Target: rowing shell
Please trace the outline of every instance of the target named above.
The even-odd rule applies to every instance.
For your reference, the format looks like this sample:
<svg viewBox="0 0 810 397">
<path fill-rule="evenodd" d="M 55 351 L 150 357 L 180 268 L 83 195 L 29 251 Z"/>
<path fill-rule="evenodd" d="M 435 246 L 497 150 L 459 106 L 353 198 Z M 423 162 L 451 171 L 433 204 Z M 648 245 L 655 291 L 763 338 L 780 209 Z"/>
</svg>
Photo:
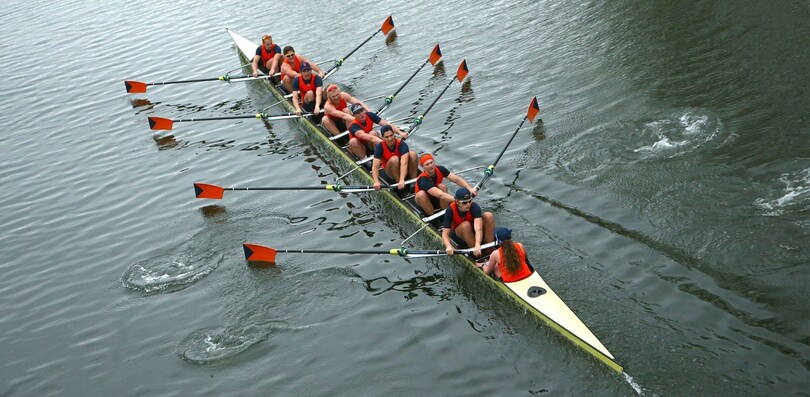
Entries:
<svg viewBox="0 0 810 397">
<path fill-rule="evenodd" d="M 622 366 L 617 363 L 612 355 L 581 320 L 576 315 L 548 285 L 538 273 L 534 272 L 530 277 L 516 282 L 504 283 L 478 272 L 482 276 L 570 340 L 619 373 L 623 372 Z M 336 142 L 329 139 L 330 134 L 306 118 L 301 118 L 299 123 L 310 136 L 312 142 L 321 150 L 330 154 L 341 162 L 340 166 L 350 169 L 355 168 L 355 160 L 342 149 Z M 397 220 L 410 222 L 417 228 L 424 226 L 419 212 L 414 206 L 388 191 L 380 191 L 373 194 L 383 196 L 396 212 Z M 245 61 L 251 61 L 258 45 L 228 28 L 227 30 Z M 284 94 L 267 80 L 260 80 L 290 113 L 294 111 L 293 104 L 284 98 Z M 374 182 L 371 175 L 364 167 L 353 173 L 355 177 L 370 185 Z M 431 226 L 424 229 L 430 238 L 438 245 L 443 244 L 438 230 Z M 464 257 L 463 261 L 476 270 L 476 265 L 471 259 Z"/>
</svg>

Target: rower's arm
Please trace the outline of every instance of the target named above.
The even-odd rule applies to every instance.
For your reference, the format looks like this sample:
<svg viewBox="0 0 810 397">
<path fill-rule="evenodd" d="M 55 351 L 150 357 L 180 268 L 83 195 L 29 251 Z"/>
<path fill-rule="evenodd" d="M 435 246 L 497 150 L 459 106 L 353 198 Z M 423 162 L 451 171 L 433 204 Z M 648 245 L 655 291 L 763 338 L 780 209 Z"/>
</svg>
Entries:
<svg viewBox="0 0 810 397">
<path fill-rule="evenodd" d="M 406 177 L 408 172 L 409 155 L 409 151 L 408 153 L 407 150 L 405 154 L 401 154 L 399 155 L 400 161 L 400 171 L 399 182 L 404 183 Z"/>
<path fill-rule="evenodd" d="M 450 228 L 443 228 L 442 231 L 442 240 L 445 246 L 445 249 L 452 249 L 452 245 L 450 241 L 450 235 L 451 231 Z"/>
<path fill-rule="evenodd" d="M 261 58 L 259 55 L 255 55 L 252 62 L 252 66 L 253 74 L 256 75 L 259 73 L 258 65 Z"/>
<path fill-rule="evenodd" d="M 380 183 L 379 180 L 379 171 L 381 163 L 381 160 L 375 157 L 372 161 L 371 171 L 374 184 L 376 185 Z"/>
<path fill-rule="evenodd" d="M 301 114 L 302 112 L 299 103 L 299 91 L 295 89 L 292 93 L 292 100 L 295 110 L 296 114 Z"/>
<path fill-rule="evenodd" d="M 456 174 L 452 173 L 448 173 L 447 179 L 448 179 L 457 185 L 466 188 L 471 191 L 473 191 L 474 190 L 472 186 L 465 180 Z"/>
<path fill-rule="evenodd" d="M 316 91 L 315 106 L 315 114 L 321 113 L 320 112 L 320 108 L 322 101 L 323 90 L 322 87 L 317 87 L 315 91 Z"/>
</svg>

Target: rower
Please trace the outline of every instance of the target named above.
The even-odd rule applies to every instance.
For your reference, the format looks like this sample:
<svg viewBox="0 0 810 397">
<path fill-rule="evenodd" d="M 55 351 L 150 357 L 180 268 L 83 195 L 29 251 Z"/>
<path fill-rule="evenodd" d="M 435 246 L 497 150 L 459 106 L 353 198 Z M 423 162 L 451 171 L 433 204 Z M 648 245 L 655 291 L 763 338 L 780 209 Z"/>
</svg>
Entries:
<svg viewBox="0 0 810 397">
<path fill-rule="evenodd" d="M 335 84 L 329 84 L 326 88 L 326 101 L 323 108 L 325 115 L 320 123 L 333 135 L 337 135 L 347 130 L 347 126 L 351 124 L 354 119 L 350 109 L 353 104 L 360 104 L 368 112 L 368 107 L 362 102 L 348 93 L 343 91 Z"/>
<path fill-rule="evenodd" d="M 281 64 L 282 82 L 287 92 L 292 92 L 292 88 L 293 80 L 299 76 L 301 71 L 301 67 L 303 63 L 309 63 L 313 71 L 320 76 L 323 76 L 323 73 L 317 64 L 313 63 L 306 57 L 302 55 L 297 55 L 293 47 L 291 46 L 286 46 L 283 50 L 284 59 Z"/>
<path fill-rule="evenodd" d="M 398 127 L 379 117 L 376 113 L 368 111 L 359 103 L 351 106 L 351 110 L 353 115 L 353 120 L 349 127 L 349 151 L 358 159 L 362 159 L 366 157 L 368 151 L 373 151 L 381 141 L 378 133 L 373 130 L 374 123 L 381 126 L 390 125 L 395 133 L 403 139 L 407 138 L 408 134 L 400 131 Z"/>
<path fill-rule="evenodd" d="M 461 187 L 468 189 L 474 198 L 477 194 L 479 190 L 473 188 L 468 182 L 456 174 L 451 172 L 444 166 L 436 165 L 435 160 L 432 154 L 426 153 L 421 156 L 419 162 L 424 172 L 418 175 L 415 187 L 415 201 L 425 214 L 431 215 L 439 208 L 444 209 L 454 201 L 454 196 L 447 193 L 448 189 L 443 180 L 446 178 Z"/>
<path fill-rule="evenodd" d="M 322 88 L 323 82 L 320 76 L 313 73 L 312 68 L 308 62 L 303 62 L 300 67 L 301 74 L 293 80 L 292 87 L 292 100 L 297 116 L 302 114 L 302 107 L 307 112 L 315 114 L 319 114 L 322 101 Z"/>
<path fill-rule="evenodd" d="M 511 241 L 511 230 L 504 227 L 497 227 L 495 230 L 495 240 L 500 247 L 492 253 L 486 263 L 481 263 L 479 267 L 488 275 L 493 275 L 507 283 L 522 280 L 530 276 L 534 271 L 525 252 L 525 247 L 520 243 Z"/>
<path fill-rule="evenodd" d="M 260 71 L 267 75 L 272 76 L 278 72 L 280 68 L 280 64 L 282 59 L 281 54 L 281 48 L 275 43 L 270 35 L 264 35 L 262 38 L 262 44 L 256 50 L 252 63 L 253 77 L 258 77 Z"/>
<path fill-rule="evenodd" d="M 400 191 L 404 190 L 406 175 L 409 179 L 416 177 L 418 171 L 417 164 L 417 156 L 415 151 L 409 149 L 407 143 L 403 142 L 402 139 L 397 138 L 391 125 L 383 125 L 380 129 L 382 136 L 382 141 L 376 145 L 371 170 L 375 190 L 379 190 L 381 185 L 379 179 L 380 168 L 382 165 L 383 170 L 388 178 L 393 181 L 397 181 L 397 187 Z"/>
<path fill-rule="evenodd" d="M 483 212 L 478 204 L 472 202 L 471 192 L 466 188 L 459 188 L 455 193 L 454 202 L 449 205 L 444 215 L 442 230 L 442 239 L 445 246 L 445 250 L 448 255 L 453 255 L 454 251 L 451 240 L 462 241 L 469 247 L 474 247 L 473 255 L 477 257 L 481 256 L 481 244 L 492 242 L 494 238 L 495 219 L 491 212 Z"/>
</svg>

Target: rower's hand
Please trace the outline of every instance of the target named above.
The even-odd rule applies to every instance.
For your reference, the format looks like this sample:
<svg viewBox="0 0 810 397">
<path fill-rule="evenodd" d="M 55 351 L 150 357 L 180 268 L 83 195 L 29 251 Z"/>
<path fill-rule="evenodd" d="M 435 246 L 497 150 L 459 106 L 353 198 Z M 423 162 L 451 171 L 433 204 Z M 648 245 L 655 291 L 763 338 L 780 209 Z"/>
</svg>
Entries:
<svg viewBox="0 0 810 397">
<path fill-rule="evenodd" d="M 476 244 L 473 251 L 474 256 L 479 257 L 481 256 L 481 249 L 480 244 Z"/>
<path fill-rule="evenodd" d="M 313 114 L 316 115 L 320 114 L 321 110 L 320 109 L 320 105 L 316 103 Z"/>
<path fill-rule="evenodd" d="M 258 72 L 253 72 L 252 76 L 255 78 L 259 77 L 258 76 Z"/>
<path fill-rule="evenodd" d="M 474 189 L 470 189 L 472 197 L 477 197 L 478 193 L 478 189 L 476 188 L 472 188 Z"/>
<path fill-rule="evenodd" d="M 301 116 L 302 115 L 302 111 L 299 109 L 295 111 L 295 112 L 297 116 Z"/>
<path fill-rule="evenodd" d="M 373 188 L 376 190 L 380 190 L 381 186 L 380 182 L 378 181 L 373 184 Z"/>
<path fill-rule="evenodd" d="M 449 255 L 453 255 L 454 253 L 454 249 L 451 247 L 447 247 L 445 250 L 445 252 Z"/>
<path fill-rule="evenodd" d="M 397 186 L 398 190 L 403 191 L 405 187 L 405 183 L 404 180 L 402 180 L 398 182 Z"/>
<path fill-rule="evenodd" d="M 409 134 L 403 131 L 401 131 L 400 134 L 401 139 L 403 140 L 407 139 L 409 135 L 407 135 Z"/>
</svg>

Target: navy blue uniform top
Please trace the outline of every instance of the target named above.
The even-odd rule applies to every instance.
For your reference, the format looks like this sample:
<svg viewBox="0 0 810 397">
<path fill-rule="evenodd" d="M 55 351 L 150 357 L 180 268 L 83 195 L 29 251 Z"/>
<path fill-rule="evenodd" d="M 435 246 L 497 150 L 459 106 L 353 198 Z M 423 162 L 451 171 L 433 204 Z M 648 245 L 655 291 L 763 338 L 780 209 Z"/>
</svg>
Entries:
<svg viewBox="0 0 810 397">
<path fill-rule="evenodd" d="M 421 192 L 422 191 L 427 191 L 432 188 L 436 186 L 435 180 L 429 176 L 427 177 L 422 177 L 417 179 L 417 184 Z M 440 174 L 445 178 L 449 175 L 449 171 L 446 167 L 442 166 L 437 166 L 435 167 L 437 175 Z"/>
<path fill-rule="evenodd" d="M 445 212 L 442 227 L 445 228 L 450 229 L 452 225 L 453 217 L 453 213 L 449 206 Z M 473 202 L 470 207 L 469 211 L 472 215 L 473 219 L 480 218 L 482 217 L 482 211 L 480 207 L 477 203 Z M 466 212 L 459 211 L 459 217 L 463 218 L 466 216 Z"/>
<path fill-rule="evenodd" d="M 383 146 L 386 142 L 384 141 L 378 144 L 375 148 L 374 154 L 374 158 L 378 159 L 382 159 L 383 155 Z M 397 154 L 401 156 L 406 154 L 410 151 L 407 145 L 404 141 L 400 141 Z"/>
<path fill-rule="evenodd" d="M 274 43 L 272 51 L 268 51 L 268 53 L 276 53 L 281 54 L 281 50 L 279 46 L 278 45 Z M 263 44 L 256 48 L 256 50 L 255 55 L 261 57 Z"/>
<path fill-rule="evenodd" d="M 375 113 L 373 112 L 366 112 L 366 117 L 367 117 L 374 123 L 379 125 L 382 119 Z M 361 127 L 358 124 L 352 123 L 350 127 L 350 131 L 353 133 L 360 132 L 358 131 L 363 131 Z"/>
<path fill-rule="evenodd" d="M 323 85 L 322 78 L 318 75 L 314 73 L 313 72 L 312 76 L 315 80 L 315 87 L 323 87 Z M 292 87 L 293 91 L 300 91 L 299 86 L 299 79 L 295 78 L 292 83 Z"/>
</svg>

